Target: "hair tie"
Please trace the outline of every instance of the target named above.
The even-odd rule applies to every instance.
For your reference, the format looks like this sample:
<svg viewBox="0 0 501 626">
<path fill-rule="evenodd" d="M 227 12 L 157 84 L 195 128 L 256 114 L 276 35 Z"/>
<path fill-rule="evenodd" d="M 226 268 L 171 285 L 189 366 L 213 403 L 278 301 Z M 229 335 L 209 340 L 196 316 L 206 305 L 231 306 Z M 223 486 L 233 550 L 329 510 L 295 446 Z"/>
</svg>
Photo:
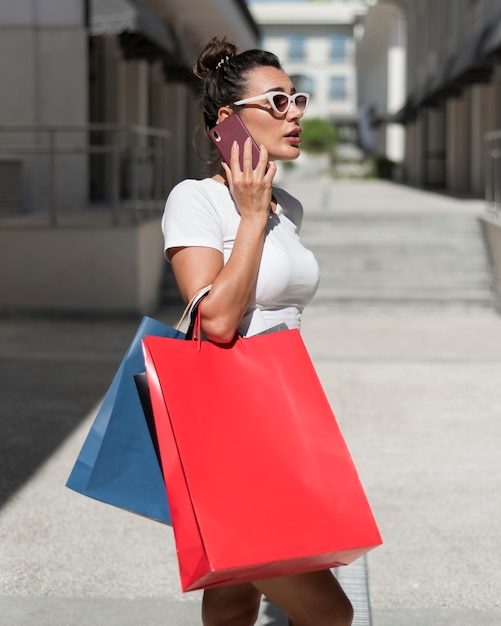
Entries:
<svg viewBox="0 0 501 626">
<path fill-rule="evenodd" d="M 216 68 L 216 70 L 220 69 L 220 68 L 224 63 L 229 61 L 229 57 L 228 55 L 224 57 L 217 63 Z"/>
</svg>

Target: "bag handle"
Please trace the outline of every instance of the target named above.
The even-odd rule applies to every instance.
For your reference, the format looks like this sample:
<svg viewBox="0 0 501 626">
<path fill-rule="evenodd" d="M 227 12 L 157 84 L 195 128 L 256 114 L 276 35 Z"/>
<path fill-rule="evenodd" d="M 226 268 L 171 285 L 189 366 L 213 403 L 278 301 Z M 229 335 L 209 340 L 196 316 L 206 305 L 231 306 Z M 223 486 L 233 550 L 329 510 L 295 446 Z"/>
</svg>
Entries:
<svg viewBox="0 0 501 626">
<path fill-rule="evenodd" d="M 197 345 L 197 351 L 200 352 L 201 348 L 201 343 L 202 339 L 201 338 L 202 334 L 201 329 L 201 300 L 198 306 L 197 311 L 195 317 L 193 321 L 193 331 L 190 339 L 194 339 Z"/>
<path fill-rule="evenodd" d="M 202 340 L 201 319 L 202 297 L 197 304 L 197 308 L 193 319 L 191 331 L 192 330 L 191 336 L 185 338 L 192 340 L 197 346 L 197 352 L 200 352 L 201 348 Z M 247 350 L 248 349 L 243 337 L 237 332 L 232 343 L 239 342 L 242 347 Z"/>
<path fill-rule="evenodd" d="M 189 319 L 189 326 L 186 335 L 187 339 L 192 339 L 196 315 L 197 313 L 201 302 L 208 294 L 212 285 L 208 285 L 197 292 L 191 299 L 186 306 L 184 311 L 180 319 L 175 328 L 180 331 L 183 324 L 188 317 Z"/>
</svg>

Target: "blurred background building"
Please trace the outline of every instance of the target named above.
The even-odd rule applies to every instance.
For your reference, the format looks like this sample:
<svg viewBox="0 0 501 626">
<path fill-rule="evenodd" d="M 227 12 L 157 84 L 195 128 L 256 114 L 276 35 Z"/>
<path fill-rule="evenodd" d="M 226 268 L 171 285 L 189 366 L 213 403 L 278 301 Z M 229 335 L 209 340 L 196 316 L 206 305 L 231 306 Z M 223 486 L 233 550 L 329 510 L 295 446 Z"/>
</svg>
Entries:
<svg viewBox="0 0 501 626">
<path fill-rule="evenodd" d="M 12 311 L 80 313 L 144 313 L 156 309 L 161 298 L 165 269 L 158 217 L 171 186 L 186 176 L 200 176 L 202 163 L 192 140 L 201 129 L 192 66 L 201 44 L 215 35 L 225 35 L 243 49 L 261 46 L 276 52 L 298 88 L 313 94 L 306 120 L 315 117 L 335 127 L 342 141 L 358 147 L 360 160 L 372 159 L 387 165 L 384 175 L 405 183 L 485 198 L 495 217 L 501 208 L 501 6 L 499 0 L 223 0 L 20 0 L 0 3 L 0 312 Z"/>
<path fill-rule="evenodd" d="M 261 30 L 261 46 L 277 54 L 286 72 L 290 75 L 297 90 L 309 92 L 311 97 L 307 116 L 326 119 L 336 124 L 342 137 L 355 143 L 358 123 L 358 93 L 354 30 L 360 19 L 367 11 L 367 3 L 359 0 L 340 0 L 328 2 L 250 0 L 249 5 L 252 13 Z"/>
<path fill-rule="evenodd" d="M 192 142 L 199 119 L 195 96 L 192 67 L 201 44 L 216 35 L 226 35 L 243 49 L 258 46 L 259 30 L 243 0 L 18 0 L 0 3 L 0 310 L 5 311 L 110 312 L 141 313 L 157 307 L 164 266 L 158 221 L 150 218 L 163 207 L 168 190 L 181 178 L 199 173 L 199 161 Z"/>
<path fill-rule="evenodd" d="M 357 42 L 357 61 L 359 84 L 359 105 L 364 117 L 365 146 L 401 163 L 400 173 L 403 181 L 419 186 L 443 189 L 449 192 L 480 197 L 487 195 L 487 201 L 500 203 L 499 180 L 501 176 L 498 152 L 501 124 L 501 3 L 497 0 L 373 0 Z"/>
</svg>

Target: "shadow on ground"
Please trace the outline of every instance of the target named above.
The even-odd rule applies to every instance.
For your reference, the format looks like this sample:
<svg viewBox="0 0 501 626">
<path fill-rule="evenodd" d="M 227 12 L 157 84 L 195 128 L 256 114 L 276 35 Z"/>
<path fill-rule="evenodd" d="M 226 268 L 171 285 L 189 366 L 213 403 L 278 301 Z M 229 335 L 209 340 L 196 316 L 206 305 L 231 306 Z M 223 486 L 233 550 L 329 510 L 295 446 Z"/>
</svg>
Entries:
<svg viewBox="0 0 501 626">
<path fill-rule="evenodd" d="M 1 318 L 0 323 L 0 372 L 1 404 L 0 429 L 0 506 L 4 505 L 9 499 L 34 473 L 77 426 L 102 397 L 110 384 L 119 363 L 138 324 L 138 320 L 54 320 Z"/>
</svg>

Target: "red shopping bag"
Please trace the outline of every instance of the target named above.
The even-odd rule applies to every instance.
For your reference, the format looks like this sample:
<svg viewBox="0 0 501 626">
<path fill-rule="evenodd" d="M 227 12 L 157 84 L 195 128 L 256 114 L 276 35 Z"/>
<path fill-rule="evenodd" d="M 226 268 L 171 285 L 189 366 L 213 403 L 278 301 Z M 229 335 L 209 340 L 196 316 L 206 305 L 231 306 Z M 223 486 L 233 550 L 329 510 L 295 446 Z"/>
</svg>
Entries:
<svg viewBox="0 0 501 626">
<path fill-rule="evenodd" d="M 271 334 L 237 339 L 230 345 L 150 337 L 143 341 L 147 374 L 161 457 L 173 522 L 183 591 L 237 583 L 345 565 L 381 543 L 381 537 L 350 454 L 298 330 L 288 330 Z"/>
</svg>

